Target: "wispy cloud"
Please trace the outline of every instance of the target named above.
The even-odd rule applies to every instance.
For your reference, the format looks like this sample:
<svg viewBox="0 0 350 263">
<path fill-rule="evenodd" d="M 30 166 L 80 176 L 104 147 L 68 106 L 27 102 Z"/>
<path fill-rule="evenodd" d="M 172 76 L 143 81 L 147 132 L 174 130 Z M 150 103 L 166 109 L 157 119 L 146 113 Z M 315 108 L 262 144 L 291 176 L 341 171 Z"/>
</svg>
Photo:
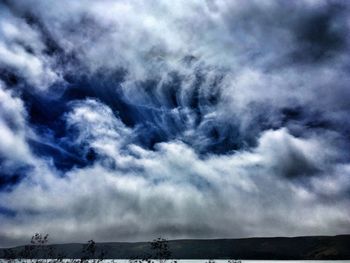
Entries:
<svg viewBox="0 0 350 263">
<path fill-rule="evenodd" d="M 349 198 L 349 96 L 349 27 L 348 4 L 343 1 L 223 1 L 151 1 L 144 3 L 137 1 L 29 1 L 5 1 L 0 7 L 0 192 L 0 245 L 23 243 L 33 232 L 48 232 L 58 241 L 80 241 L 93 237 L 99 240 L 142 240 L 161 235 L 171 238 L 190 237 L 233 237 L 348 233 L 350 229 Z"/>
</svg>

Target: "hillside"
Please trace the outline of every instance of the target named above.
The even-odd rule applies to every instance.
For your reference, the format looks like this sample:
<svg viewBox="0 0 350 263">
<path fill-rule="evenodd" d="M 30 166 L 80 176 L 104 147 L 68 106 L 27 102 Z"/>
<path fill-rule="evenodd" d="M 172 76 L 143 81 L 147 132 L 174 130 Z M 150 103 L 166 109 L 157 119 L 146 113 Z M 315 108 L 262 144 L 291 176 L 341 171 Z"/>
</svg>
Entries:
<svg viewBox="0 0 350 263">
<path fill-rule="evenodd" d="M 172 255 L 171 257 L 175 259 L 245 259 L 305 259 L 350 259 L 350 235 L 340 235 L 338 236 L 320 236 L 298 237 L 289 238 L 285 237 L 261 238 L 223 239 L 219 239 L 197 240 L 193 239 L 189 240 L 173 240 L 169 241 L 169 246 Z M 97 243 L 97 252 L 104 250 L 106 253 L 106 258 L 124 259 L 135 258 L 143 258 L 147 255 L 151 254 L 150 244 L 146 242 L 137 242 L 133 243 L 123 242 L 115 242 L 111 243 Z M 82 257 L 82 250 L 83 244 L 74 244 L 65 244 L 49 245 L 45 248 L 51 248 L 69 258 L 78 258 Z M 17 247 L 12 250 L 19 251 L 24 247 Z M 0 249 L 0 254 L 3 258 L 4 249 Z M 40 254 L 36 257 L 45 257 Z"/>
</svg>

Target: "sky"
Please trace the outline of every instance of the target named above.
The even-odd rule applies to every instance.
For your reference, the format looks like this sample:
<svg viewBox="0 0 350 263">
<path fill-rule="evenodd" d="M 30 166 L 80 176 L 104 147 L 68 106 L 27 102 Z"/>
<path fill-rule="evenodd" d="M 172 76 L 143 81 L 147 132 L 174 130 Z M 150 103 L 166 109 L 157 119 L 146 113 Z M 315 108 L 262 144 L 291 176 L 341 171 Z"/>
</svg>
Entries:
<svg viewBox="0 0 350 263">
<path fill-rule="evenodd" d="M 168 239 L 191 238 L 231 238 L 265 236 L 285 236 L 350 234 L 350 33 L 350 5 L 348 1 L 304 0 L 245 1 L 231 0 L 103 0 L 99 1 L 81 0 L 1 0 L 0 5 L 0 247 L 27 243 L 35 232 L 49 233 L 51 243 L 97 241 L 148 241 L 160 236 Z"/>
</svg>

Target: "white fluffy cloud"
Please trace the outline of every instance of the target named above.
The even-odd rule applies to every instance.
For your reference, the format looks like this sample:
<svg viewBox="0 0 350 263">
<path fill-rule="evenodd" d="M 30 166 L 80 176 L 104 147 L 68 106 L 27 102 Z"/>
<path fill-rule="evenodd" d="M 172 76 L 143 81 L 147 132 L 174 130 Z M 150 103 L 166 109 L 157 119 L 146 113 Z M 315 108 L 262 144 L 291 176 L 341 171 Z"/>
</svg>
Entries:
<svg viewBox="0 0 350 263">
<path fill-rule="evenodd" d="M 44 50 L 45 46 L 42 42 L 40 34 L 37 32 L 21 19 L 14 16 L 5 6 L 1 5 L 0 16 L 1 14 L 0 25 L 0 65 L 14 70 L 20 75 L 24 77 L 31 84 L 40 90 L 44 90 L 59 78 L 58 74 L 50 67 L 52 63 L 48 57 L 44 55 Z"/>
<path fill-rule="evenodd" d="M 1 218 L 5 227 L 0 234 L 7 239 L 21 240 L 34 231 L 50 232 L 56 242 L 69 240 L 80 241 L 92 236 L 99 240 L 113 240 L 117 237 L 123 240 L 142 240 L 152 238 L 159 234 L 169 237 L 213 237 L 282 235 L 329 234 L 342 233 L 347 230 L 349 214 L 346 208 L 349 204 L 348 199 L 338 200 L 342 192 L 350 186 L 347 179 L 349 169 L 342 165 L 335 170 L 327 165 L 327 161 L 332 159 L 336 153 L 330 150 L 328 145 L 316 138 L 302 139 L 294 137 L 285 129 L 267 131 L 263 133 L 256 148 L 245 150 L 224 156 L 214 155 L 203 159 L 183 143 L 176 141 L 158 144 L 155 151 L 149 151 L 132 144 L 127 146 L 128 151 L 122 150 L 118 132 L 119 120 L 113 117 L 109 108 L 95 101 L 79 102 L 70 114 L 69 120 L 79 127 L 78 139 L 97 149 L 104 157 L 90 167 L 73 169 L 63 177 L 57 176 L 54 170 L 49 167 L 42 167 L 34 171 L 31 180 L 24 181 L 10 193 L 1 193 L 0 205 L 14 209 L 18 214 L 13 218 Z M 305 173 L 305 180 L 315 172 L 319 175 L 308 184 L 303 184 L 299 177 L 290 179 L 297 173 Z M 319 202 L 320 197 L 327 199 L 330 202 Z M 112 170 L 110 165 L 113 160 L 117 164 Z M 91 124 L 96 128 L 90 130 Z"/>
<path fill-rule="evenodd" d="M 0 138 L 1 136 L 0 145 L 0 157 L 4 159 L 4 162 L 0 166 L 2 171 L 11 170 L 21 165 L 31 164 L 32 159 L 32 154 L 26 142 L 26 118 L 27 116 L 21 99 L 17 97 L 9 91 L 4 89 L 4 84 L 0 82 Z"/>
</svg>

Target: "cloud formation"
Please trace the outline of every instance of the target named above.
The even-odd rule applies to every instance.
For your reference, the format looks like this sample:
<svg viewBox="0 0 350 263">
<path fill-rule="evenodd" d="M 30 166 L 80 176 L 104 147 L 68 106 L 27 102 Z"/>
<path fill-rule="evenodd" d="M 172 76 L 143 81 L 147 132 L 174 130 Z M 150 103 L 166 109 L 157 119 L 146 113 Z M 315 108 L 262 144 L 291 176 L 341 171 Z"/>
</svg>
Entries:
<svg viewBox="0 0 350 263">
<path fill-rule="evenodd" d="M 340 234 L 350 233 L 350 217 L 348 209 L 350 204 L 349 107 L 349 5 L 343 1 L 224 1 L 151 1 L 144 3 L 137 1 L 4 1 L 0 6 L 0 224 L 0 246 L 22 244 L 34 232 L 49 232 L 56 242 L 84 241 L 92 237 L 99 241 L 126 240 L 148 240 L 160 235 L 170 238 L 227 237 Z"/>
</svg>

